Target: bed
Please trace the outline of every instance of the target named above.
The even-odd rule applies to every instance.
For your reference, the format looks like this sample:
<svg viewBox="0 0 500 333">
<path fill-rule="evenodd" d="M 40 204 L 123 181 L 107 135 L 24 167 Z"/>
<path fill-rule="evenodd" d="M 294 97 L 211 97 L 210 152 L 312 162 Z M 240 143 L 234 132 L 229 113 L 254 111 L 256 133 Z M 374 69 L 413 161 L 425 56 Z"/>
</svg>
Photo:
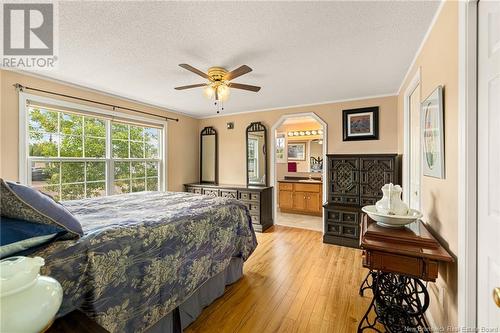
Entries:
<svg viewBox="0 0 500 333">
<path fill-rule="evenodd" d="M 165 332 L 182 330 L 199 315 L 201 309 L 223 293 L 226 285 L 234 282 L 242 276 L 243 262 L 251 255 L 257 244 L 248 211 L 244 205 L 235 200 L 184 193 L 170 192 L 145 192 L 64 202 L 64 206 L 80 220 L 85 235 L 75 240 L 56 241 L 32 254 L 45 258 L 46 265 L 42 269 L 42 273 L 53 277 L 60 282 L 64 290 L 64 299 L 57 316 L 62 316 L 76 309 L 80 310 L 110 332 Z"/>
</svg>

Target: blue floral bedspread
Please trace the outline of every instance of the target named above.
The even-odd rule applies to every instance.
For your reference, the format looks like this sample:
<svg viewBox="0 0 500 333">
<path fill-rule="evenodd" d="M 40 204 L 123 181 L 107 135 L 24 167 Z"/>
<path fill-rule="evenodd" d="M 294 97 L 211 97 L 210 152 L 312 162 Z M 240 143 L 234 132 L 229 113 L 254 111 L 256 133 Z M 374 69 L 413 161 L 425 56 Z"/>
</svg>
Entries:
<svg viewBox="0 0 500 333">
<path fill-rule="evenodd" d="M 82 223 L 85 235 L 78 240 L 58 241 L 33 254 L 45 258 L 45 265 L 42 269 L 42 274 L 51 276 L 60 282 L 64 290 L 64 296 L 59 315 L 63 315 L 75 309 L 80 309 L 102 326 L 111 332 L 140 332 L 145 330 L 171 311 L 185 300 L 206 281 L 226 268 L 232 257 L 248 258 L 257 245 L 249 214 L 245 206 L 235 200 L 211 197 L 186 193 L 168 192 L 144 192 L 91 199 L 68 201 L 63 203 Z"/>
</svg>

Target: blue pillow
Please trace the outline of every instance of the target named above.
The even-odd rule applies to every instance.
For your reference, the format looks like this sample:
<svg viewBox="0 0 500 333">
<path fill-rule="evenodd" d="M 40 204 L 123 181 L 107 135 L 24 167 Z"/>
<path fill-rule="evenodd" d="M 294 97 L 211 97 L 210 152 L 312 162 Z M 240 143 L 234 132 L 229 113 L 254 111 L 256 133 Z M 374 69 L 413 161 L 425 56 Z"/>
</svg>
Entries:
<svg viewBox="0 0 500 333">
<path fill-rule="evenodd" d="M 42 224 L 4 217 L 0 217 L 0 259 L 43 244 L 55 239 L 59 235 L 66 233 L 65 229 L 51 225 Z"/>
<path fill-rule="evenodd" d="M 0 190 L 1 210 L 2 216 L 38 223 L 56 226 L 65 229 L 68 233 L 62 238 L 74 238 L 83 235 L 82 227 L 79 221 L 62 205 L 46 195 L 33 188 L 0 179 Z"/>
</svg>

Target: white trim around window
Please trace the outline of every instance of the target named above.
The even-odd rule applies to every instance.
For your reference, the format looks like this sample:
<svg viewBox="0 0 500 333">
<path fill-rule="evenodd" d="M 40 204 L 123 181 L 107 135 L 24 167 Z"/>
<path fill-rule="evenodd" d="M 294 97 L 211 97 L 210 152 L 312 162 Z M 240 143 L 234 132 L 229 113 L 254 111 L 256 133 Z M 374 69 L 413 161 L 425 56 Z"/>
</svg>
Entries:
<svg viewBox="0 0 500 333">
<path fill-rule="evenodd" d="M 29 142 L 28 119 L 27 109 L 28 101 L 54 106 L 62 109 L 75 110 L 84 115 L 87 113 L 90 116 L 100 115 L 111 120 L 118 120 L 134 122 L 147 126 L 152 124 L 160 127 L 159 154 L 160 163 L 158 172 L 159 190 L 164 191 L 168 188 L 167 155 L 167 121 L 146 117 L 128 114 L 121 112 L 101 109 L 89 106 L 27 93 L 20 91 L 19 94 L 19 181 L 23 184 L 28 184 L 30 179 L 29 166 L 30 159 L 28 155 L 29 149 Z M 111 160 L 111 134 L 110 127 L 111 121 L 106 121 L 107 130 L 106 131 L 106 156 L 105 160 Z M 113 180 L 112 177 L 107 177 L 107 194 L 110 194 L 109 190 Z M 86 158 L 79 158 L 78 161 L 85 162 Z M 69 162 L 72 158 L 63 158 Z M 110 171 L 107 175 L 114 174 Z M 41 161 L 43 158 L 35 158 Z M 132 161 L 135 159 L 127 159 Z"/>
</svg>

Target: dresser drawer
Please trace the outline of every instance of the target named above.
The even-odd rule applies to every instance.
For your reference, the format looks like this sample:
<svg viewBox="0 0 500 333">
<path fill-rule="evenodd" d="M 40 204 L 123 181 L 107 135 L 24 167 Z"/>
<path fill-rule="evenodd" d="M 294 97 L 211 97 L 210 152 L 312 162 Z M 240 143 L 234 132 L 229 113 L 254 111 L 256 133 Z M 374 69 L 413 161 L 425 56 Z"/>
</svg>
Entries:
<svg viewBox="0 0 500 333">
<path fill-rule="evenodd" d="M 253 224 L 260 224 L 260 215 L 251 215 L 251 219 Z"/>
<path fill-rule="evenodd" d="M 242 201 L 242 202 L 248 209 L 251 215 L 259 214 L 260 212 L 260 207 L 259 203 L 250 202 Z"/>
<path fill-rule="evenodd" d="M 260 195 L 258 192 L 242 191 L 241 191 L 240 190 L 238 199 L 248 201 L 260 201 Z"/>
<path fill-rule="evenodd" d="M 214 197 L 217 197 L 218 195 L 218 190 L 216 189 L 212 189 L 204 188 L 203 190 L 203 194 L 206 195 Z"/>
<path fill-rule="evenodd" d="M 342 213 L 340 211 L 336 210 L 325 209 L 326 217 L 327 220 L 329 221 L 336 222 L 340 222 L 341 220 L 341 215 Z"/>
<path fill-rule="evenodd" d="M 357 225 L 359 225 L 359 213 L 356 211 L 348 211 L 332 209 L 325 209 L 327 222 L 345 223 Z"/>
<path fill-rule="evenodd" d="M 237 199 L 237 191 L 235 190 L 220 190 L 220 196 L 226 198 Z"/>
<path fill-rule="evenodd" d="M 325 232 L 328 234 L 335 235 L 341 235 L 342 233 L 342 227 L 340 224 L 332 223 L 326 223 L 326 228 Z"/>
<path fill-rule="evenodd" d="M 341 235 L 345 237 L 353 238 L 357 239 L 359 236 L 359 226 L 351 225 L 342 225 L 341 228 Z"/>
<path fill-rule="evenodd" d="M 343 211 L 341 214 L 341 222 L 348 223 L 352 223 L 358 225 L 359 225 L 359 213 L 357 212 L 351 212 Z"/>
<path fill-rule="evenodd" d="M 360 202 L 361 206 L 374 205 L 380 199 L 375 198 L 365 197 L 361 197 Z"/>
<path fill-rule="evenodd" d="M 195 194 L 202 194 L 202 189 L 197 187 L 186 187 L 186 192 L 192 193 Z"/>
<path fill-rule="evenodd" d="M 293 190 L 293 184 L 291 183 L 279 183 L 279 188 L 280 190 L 291 191 Z"/>
<path fill-rule="evenodd" d="M 332 203 L 344 204 L 353 205 L 358 205 L 359 203 L 359 197 L 355 196 L 347 196 L 331 195 L 330 198 Z"/>
<path fill-rule="evenodd" d="M 295 186 L 295 191 L 302 192 L 312 192 L 319 193 L 321 188 L 321 184 L 301 184 L 297 183 L 293 185 Z"/>
</svg>

